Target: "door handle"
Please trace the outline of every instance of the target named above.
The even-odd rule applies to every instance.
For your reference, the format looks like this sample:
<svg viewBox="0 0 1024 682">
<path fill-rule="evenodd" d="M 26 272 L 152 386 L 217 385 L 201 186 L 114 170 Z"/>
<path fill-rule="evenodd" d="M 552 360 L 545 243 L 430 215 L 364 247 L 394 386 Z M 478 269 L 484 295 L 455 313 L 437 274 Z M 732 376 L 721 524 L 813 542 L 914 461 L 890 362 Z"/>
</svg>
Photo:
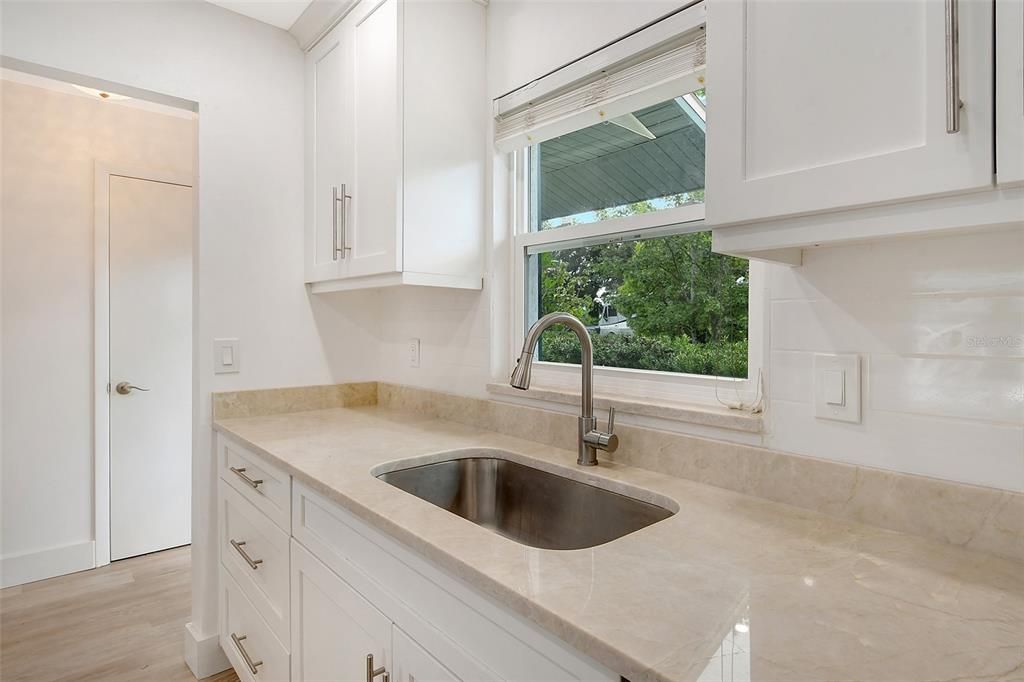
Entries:
<svg viewBox="0 0 1024 682">
<path fill-rule="evenodd" d="M 115 389 L 118 394 L 124 395 L 128 395 L 134 390 L 146 392 L 150 390 L 150 389 L 134 385 L 128 382 L 123 381 L 116 384 Z"/>
</svg>

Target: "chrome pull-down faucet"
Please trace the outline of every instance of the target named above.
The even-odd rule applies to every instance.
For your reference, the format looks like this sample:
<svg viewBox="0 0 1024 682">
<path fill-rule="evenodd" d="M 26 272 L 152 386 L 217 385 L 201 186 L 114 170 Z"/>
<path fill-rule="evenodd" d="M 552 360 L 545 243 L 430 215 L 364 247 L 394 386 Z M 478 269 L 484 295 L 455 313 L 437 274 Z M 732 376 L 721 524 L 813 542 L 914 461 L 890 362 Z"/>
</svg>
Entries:
<svg viewBox="0 0 1024 682">
<path fill-rule="evenodd" d="M 618 448 L 618 438 L 614 433 L 614 408 L 609 409 L 608 431 L 604 432 L 597 430 L 597 421 L 593 413 L 593 347 L 588 331 L 581 321 L 568 313 L 556 312 L 545 315 L 533 324 L 526 336 L 521 354 L 513 371 L 510 380 L 510 386 L 523 390 L 529 389 L 533 355 L 541 334 L 552 325 L 561 324 L 573 331 L 579 339 L 581 346 L 582 385 L 581 390 L 581 413 L 579 418 L 578 445 L 578 464 L 582 466 L 593 466 L 598 464 L 597 455 L 598 450 L 613 452 Z"/>
</svg>

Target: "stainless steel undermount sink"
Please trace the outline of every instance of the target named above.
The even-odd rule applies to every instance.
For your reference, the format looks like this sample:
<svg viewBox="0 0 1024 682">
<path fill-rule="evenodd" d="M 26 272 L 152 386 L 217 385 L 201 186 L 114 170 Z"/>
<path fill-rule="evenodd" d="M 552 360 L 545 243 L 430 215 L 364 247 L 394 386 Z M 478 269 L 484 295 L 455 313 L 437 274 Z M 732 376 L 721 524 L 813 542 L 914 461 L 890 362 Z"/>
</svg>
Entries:
<svg viewBox="0 0 1024 682">
<path fill-rule="evenodd" d="M 473 456 L 419 465 L 413 465 L 377 475 L 379 479 L 516 542 L 537 548 L 563 550 L 588 548 L 609 542 L 672 516 L 675 512 L 660 506 L 506 459 L 483 456 Z"/>
</svg>

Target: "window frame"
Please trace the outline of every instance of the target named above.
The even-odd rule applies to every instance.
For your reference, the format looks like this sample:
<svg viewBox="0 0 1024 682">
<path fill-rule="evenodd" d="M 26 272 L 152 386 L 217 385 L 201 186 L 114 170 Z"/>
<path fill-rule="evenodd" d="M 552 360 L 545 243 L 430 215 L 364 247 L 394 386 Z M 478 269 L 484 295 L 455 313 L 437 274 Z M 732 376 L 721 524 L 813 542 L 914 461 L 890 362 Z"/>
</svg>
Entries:
<svg viewBox="0 0 1024 682">
<path fill-rule="evenodd" d="M 690 204 L 637 215 L 551 229 L 531 231 L 535 203 L 531 149 L 527 147 L 508 153 L 510 191 L 510 241 L 512 254 L 511 335 L 506 358 L 518 357 L 527 329 L 527 262 L 530 249 L 547 251 L 578 246 L 586 242 L 601 243 L 616 239 L 650 238 L 710 230 L 705 218 L 705 203 Z M 717 404 L 718 397 L 727 402 L 751 401 L 758 390 L 765 362 L 767 334 L 765 310 L 766 306 L 765 265 L 755 260 L 750 260 L 748 287 L 748 373 L 746 379 L 639 369 L 594 366 L 596 392 L 650 402 L 692 402 Z M 579 391 L 580 366 L 536 360 L 532 374 L 535 386 L 562 391 Z M 511 372 L 511 359 L 506 369 Z"/>
</svg>

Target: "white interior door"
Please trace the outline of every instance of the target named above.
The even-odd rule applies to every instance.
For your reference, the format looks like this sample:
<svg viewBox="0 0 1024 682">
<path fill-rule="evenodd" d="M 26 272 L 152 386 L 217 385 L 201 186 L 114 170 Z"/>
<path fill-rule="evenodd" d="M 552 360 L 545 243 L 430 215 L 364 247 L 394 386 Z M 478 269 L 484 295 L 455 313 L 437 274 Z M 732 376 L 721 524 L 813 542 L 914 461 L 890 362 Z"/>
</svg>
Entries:
<svg viewBox="0 0 1024 682">
<path fill-rule="evenodd" d="M 110 176 L 109 188 L 110 545 L 112 561 L 190 543 L 192 308 L 192 234 L 193 206 L 192 187 L 127 177 Z"/>
</svg>

